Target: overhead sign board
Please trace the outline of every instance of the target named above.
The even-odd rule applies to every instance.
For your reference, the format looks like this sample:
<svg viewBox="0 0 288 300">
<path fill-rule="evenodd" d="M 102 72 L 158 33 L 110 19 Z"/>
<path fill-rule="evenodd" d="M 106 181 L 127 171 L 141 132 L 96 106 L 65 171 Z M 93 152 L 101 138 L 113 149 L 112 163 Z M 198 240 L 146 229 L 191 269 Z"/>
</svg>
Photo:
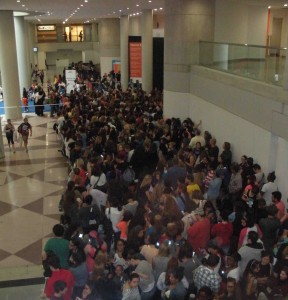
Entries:
<svg viewBox="0 0 288 300">
<path fill-rule="evenodd" d="M 39 25 L 38 27 L 37 25 L 37 30 L 40 31 L 53 31 L 57 28 L 56 27 L 55 25 Z"/>
</svg>

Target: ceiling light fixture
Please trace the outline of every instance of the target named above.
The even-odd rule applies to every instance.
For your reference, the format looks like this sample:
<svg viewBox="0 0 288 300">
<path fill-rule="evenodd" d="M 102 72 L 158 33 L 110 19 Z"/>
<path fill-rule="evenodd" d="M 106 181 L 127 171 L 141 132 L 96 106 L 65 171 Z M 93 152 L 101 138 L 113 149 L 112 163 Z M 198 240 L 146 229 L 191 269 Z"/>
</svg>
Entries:
<svg viewBox="0 0 288 300">
<path fill-rule="evenodd" d="M 163 10 L 163 8 L 161 7 L 158 9 Z"/>
<path fill-rule="evenodd" d="M 287 7 L 288 5 L 288 4 L 284 4 L 284 7 Z"/>
<path fill-rule="evenodd" d="M 136 4 L 136 7 L 139 7 L 139 4 Z"/>
<path fill-rule="evenodd" d="M 20 3 L 20 0 L 17 0 L 18 3 Z"/>
</svg>

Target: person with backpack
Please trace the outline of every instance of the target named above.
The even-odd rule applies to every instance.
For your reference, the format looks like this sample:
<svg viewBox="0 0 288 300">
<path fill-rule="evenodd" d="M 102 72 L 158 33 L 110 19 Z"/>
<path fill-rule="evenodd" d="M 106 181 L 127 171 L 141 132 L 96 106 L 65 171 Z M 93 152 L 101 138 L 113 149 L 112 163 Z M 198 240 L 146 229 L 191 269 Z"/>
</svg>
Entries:
<svg viewBox="0 0 288 300">
<path fill-rule="evenodd" d="M 24 144 L 24 146 L 27 153 L 28 151 L 28 142 L 29 132 L 30 134 L 30 138 L 32 135 L 32 127 L 30 123 L 29 124 L 28 119 L 26 116 L 23 121 L 25 121 L 19 125 L 18 130 L 19 136 L 20 134 L 23 140 Z"/>
</svg>

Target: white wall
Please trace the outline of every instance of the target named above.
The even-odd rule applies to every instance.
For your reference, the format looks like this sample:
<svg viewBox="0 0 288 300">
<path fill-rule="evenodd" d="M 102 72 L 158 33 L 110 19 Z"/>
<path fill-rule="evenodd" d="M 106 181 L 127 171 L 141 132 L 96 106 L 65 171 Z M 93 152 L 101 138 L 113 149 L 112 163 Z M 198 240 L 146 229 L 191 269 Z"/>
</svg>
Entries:
<svg viewBox="0 0 288 300">
<path fill-rule="evenodd" d="M 99 51 L 93 50 L 85 50 L 87 51 L 82 51 L 82 60 L 83 62 L 88 63 L 90 60 L 93 61 L 94 64 L 96 64 L 100 63 L 100 60 Z"/>
<path fill-rule="evenodd" d="M 258 5 L 250 5 L 241 1 L 216 0 L 215 17 L 215 41 L 219 42 L 240 43 L 244 44 L 246 43 L 256 45 L 266 45 L 266 31 L 268 16 L 268 12 L 267 7 Z"/>
<path fill-rule="evenodd" d="M 68 59 L 69 63 L 76 62 L 74 63 L 78 62 L 82 60 L 82 52 L 80 51 L 62 50 L 63 51 L 51 52 L 47 52 L 46 55 L 47 64 L 50 65 L 56 65 L 56 61 L 59 59 L 60 60 L 64 59 Z"/>
<path fill-rule="evenodd" d="M 276 171 L 277 181 L 279 188 L 283 195 L 283 199 L 288 198 L 288 186 L 286 181 L 288 165 L 288 142 L 284 139 L 273 136 L 270 132 L 255 125 L 231 113 L 192 94 L 164 91 L 164 114 L 166 118 L 171 117 L 178 117 L 182 119 L 189 117 L 197 123 L 200 120 L 202 120 L 202 131 L 207 130 L 217 139 L 217 143 L 220 149 L 225 141 L 231 142 L 233 157 L 233 161 L 239 161 L 243 154 L 254 157 L 252 158 L 261 165 L 266 174 L 271 171 Z"/>
<path fill-rule="evenodd" d="M 120 61 L 120 57 L 101 57 L 100 60 L 101 76 L 103 76 L 105 72 L 106 73 L 108 74 L 112 69 L 112 62 L 113 60 L 117 60 Z"/>
</svg>

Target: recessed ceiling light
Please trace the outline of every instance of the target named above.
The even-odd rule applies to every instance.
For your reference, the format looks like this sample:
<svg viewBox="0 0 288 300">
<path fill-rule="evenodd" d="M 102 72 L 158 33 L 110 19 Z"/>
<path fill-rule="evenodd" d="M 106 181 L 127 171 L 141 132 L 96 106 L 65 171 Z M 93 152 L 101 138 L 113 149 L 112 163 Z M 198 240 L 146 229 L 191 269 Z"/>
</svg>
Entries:
<svg viewBox="0 0 288 300">
<path fill-rule="evenodd" d="M 154 11 L 157 11 L 159 9 L 155 8 Z"/>
<path fill-rule="evenodd" d="M 147 1 L 150 3 L 153 1 L 151 0 Z"/>
<path fill-rule="evenodd" d="M 17 0 L 18 4 L 20 1 L 21 0 Z"/>
<path fill-rule="evenodd" d="M 271 9 L 271 6 L 268 6 L 268 9 Z"/>
<path fill-rule="evenodd" d="M 119 10 L 119 12 L 122 12 L 122 10 Z"/>
<path fill-rule="evenodd" d="M 288 5 L 288 4 L 284 4 L 284 7 L 287 7 Z"/>
<path fill-rule="evenodd" d="M 25 7 L 24 3 L 23 5 L 22 3 L 22 7 Z"/>
<path fill-rule="evenodd" d="M 136 4 L 137 7 L 139 7 L 139 4 Z"/>
<path fill-rule="evenodd" d="M 114 15 L 116 12 L 113 12 Z"/>
<path fill-rule="evenodd" d="M 87 0 L 83 1 L 87 3 L 89 1 Z"/>
<path fill-rule="evenodd" d="M 139 15 L 139 13 L 136 13 L 136 15 Z"/>
<path fill-rule="evenodd" d="M 65 21 L 63 21 L 63 24 L 65 24 Z"/>
<path fill-rule="evenodd" d="M 129 10 L 129 7 L 127 7 L 127 10 Z"/>
<path fill-rule="evenodd" d="M 164 8 L 160 7 L 159 9 L 162 10 Z"/>
<path fill-rule="evenodd" d="M 83 7 L 83 4 L 81 4 L 81 7 Z"/>
</svg>

